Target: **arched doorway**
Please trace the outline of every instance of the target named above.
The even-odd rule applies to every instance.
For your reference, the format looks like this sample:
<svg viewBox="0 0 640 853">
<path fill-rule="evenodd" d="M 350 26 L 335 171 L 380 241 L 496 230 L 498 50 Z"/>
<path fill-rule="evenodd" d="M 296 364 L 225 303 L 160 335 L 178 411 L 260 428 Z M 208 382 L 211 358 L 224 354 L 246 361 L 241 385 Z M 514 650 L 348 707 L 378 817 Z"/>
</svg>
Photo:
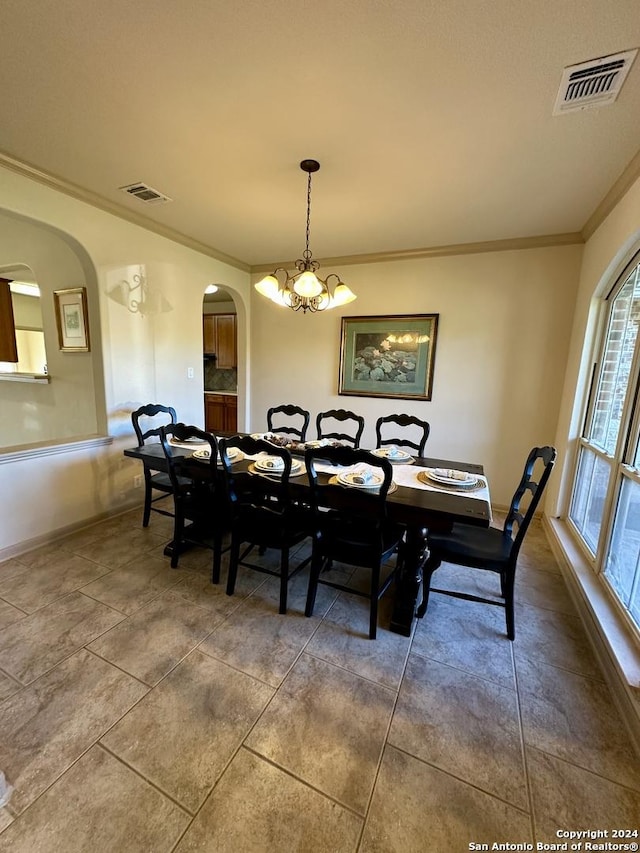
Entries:
<svg viewBox="0 0 640 853">
<path fill-rule="evenodd" d="M 205 423 L 205 430 L 216 433 L 233 433 L 237 431 L 238 423 L 237 413 L 238 389 L 237 309 L 232 293 L 222 285 L 213 285 L 208 286 L 203 296 L 203 371 Z"/>
</svg>

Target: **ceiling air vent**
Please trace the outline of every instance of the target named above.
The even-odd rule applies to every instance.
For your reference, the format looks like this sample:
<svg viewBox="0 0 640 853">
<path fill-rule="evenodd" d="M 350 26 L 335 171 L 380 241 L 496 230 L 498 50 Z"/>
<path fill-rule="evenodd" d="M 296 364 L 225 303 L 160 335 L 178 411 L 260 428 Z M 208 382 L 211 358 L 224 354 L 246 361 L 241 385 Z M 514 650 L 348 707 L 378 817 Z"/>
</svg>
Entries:
<svg viewBox="0 0 640 853">
<path fill-rule="evenodd" d="M 599 58 L 565 68 L 563 74 L 553 113 L 553 115 L 560 115 L 566 112 L 603 106 L 612 103 L 616 98 L 639 50 L 633 49 Z"/>
<path fill-rule="evenodd" d="M 139 182 L 134 184 L 121 187 L 119 189 L 139 199 L 147 204 L 158 204 L 171 201 L 172 199 L 143 183 Z"/>
</svg>

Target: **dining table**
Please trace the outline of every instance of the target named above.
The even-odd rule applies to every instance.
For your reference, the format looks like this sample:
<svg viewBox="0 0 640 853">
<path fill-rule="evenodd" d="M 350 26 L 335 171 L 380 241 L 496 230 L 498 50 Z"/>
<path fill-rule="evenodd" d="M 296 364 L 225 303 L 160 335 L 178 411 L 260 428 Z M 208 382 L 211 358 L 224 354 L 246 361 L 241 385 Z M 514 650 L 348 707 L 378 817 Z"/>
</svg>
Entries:
<svg viewBox="0 0 640 853">
<path fill-rule="evenodd" d="M 410 637 L 419 600 L 424 562 L 428 554 L 427 537 L 429 531 L 448 532 L 456 522 L 488 528 L 492 519 L 489 486 L 482 464 L 428 457 L 411 457 L 410 463 L 394 462 L 393 489 L 386 495 L 388 519 L 405 526 L 405 558 L 396 580 L 393 610 L 389 627 L 390 631 Z M 160 442 L 146 444 L 124 450 L 124 456 L 141 461 L 154 471 L 167 471 L 167 462 Z M 189 477 L 206 479 L 211 476 L 211 466 L 194 456 L 194 449 L 187 446 L 171 445 L 171 452 L 188 463 Z M 304 502 L 309 483 L 306 472 L 290 480 L 291 493 L 295 499 Z M 431 479 L 433 472 L 465 472 L 473 482 L 473 488 L 467 488 L 464 480 L 458 484 L 445 478 Z M 234 464 L 249 468 L 251 460 L 242 459 Z M 216 475 L 222 477 L 222 469 L 219 462 Z M 331 472 L 319 473 L 320 477 L 331 477 Z M 169 551 L 175 544 L 167 546 Z"/>
</svg>

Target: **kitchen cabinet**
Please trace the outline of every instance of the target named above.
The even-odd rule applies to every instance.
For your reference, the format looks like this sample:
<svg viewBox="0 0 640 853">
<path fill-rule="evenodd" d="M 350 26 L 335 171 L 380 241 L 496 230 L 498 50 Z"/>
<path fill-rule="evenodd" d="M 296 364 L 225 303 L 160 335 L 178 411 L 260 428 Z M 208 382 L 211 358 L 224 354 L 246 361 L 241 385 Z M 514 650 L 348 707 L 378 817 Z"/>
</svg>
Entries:
<svg viewBox="0 0 640 853">
<path fill-rule="evenodd" d="M 235 433 L 237 430 L 237 397 L 234 395 L 212 394 L 205 394 L 205 429 L 209 432 L 226 432 Z"/>
<path fill-rule="evenodd" d="M 236 314 L 205 314 L 203 318 L 203 348 L 205 354 L 216 354 L 216 367 L 221 368 L 237 368 L 237 347 Z"/>
</svg>

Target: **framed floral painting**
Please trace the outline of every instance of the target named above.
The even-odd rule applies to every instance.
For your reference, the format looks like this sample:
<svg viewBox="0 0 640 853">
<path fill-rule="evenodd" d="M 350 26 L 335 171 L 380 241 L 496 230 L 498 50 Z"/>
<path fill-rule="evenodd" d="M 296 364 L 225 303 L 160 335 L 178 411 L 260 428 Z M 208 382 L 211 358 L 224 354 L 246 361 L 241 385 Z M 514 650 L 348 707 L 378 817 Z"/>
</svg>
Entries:
<svg viewBox="0 0 640 853">
<path fill-rule="evenodd" d="M 417 315 L 403 315 L 342 317 L 339 385 L 339 394 L 343 395 L 425 400 L 431 400 L 438 321 L 439 314 L 421 314 Z"/>
<path fill-rule="evenodd" d="M 80 287 L 63 290 L 54 291 L 54 298 L 59 344 L 59 349 L 64 352 L 88 352 L 90 348 L 86 288 Z"/>
</svg>

